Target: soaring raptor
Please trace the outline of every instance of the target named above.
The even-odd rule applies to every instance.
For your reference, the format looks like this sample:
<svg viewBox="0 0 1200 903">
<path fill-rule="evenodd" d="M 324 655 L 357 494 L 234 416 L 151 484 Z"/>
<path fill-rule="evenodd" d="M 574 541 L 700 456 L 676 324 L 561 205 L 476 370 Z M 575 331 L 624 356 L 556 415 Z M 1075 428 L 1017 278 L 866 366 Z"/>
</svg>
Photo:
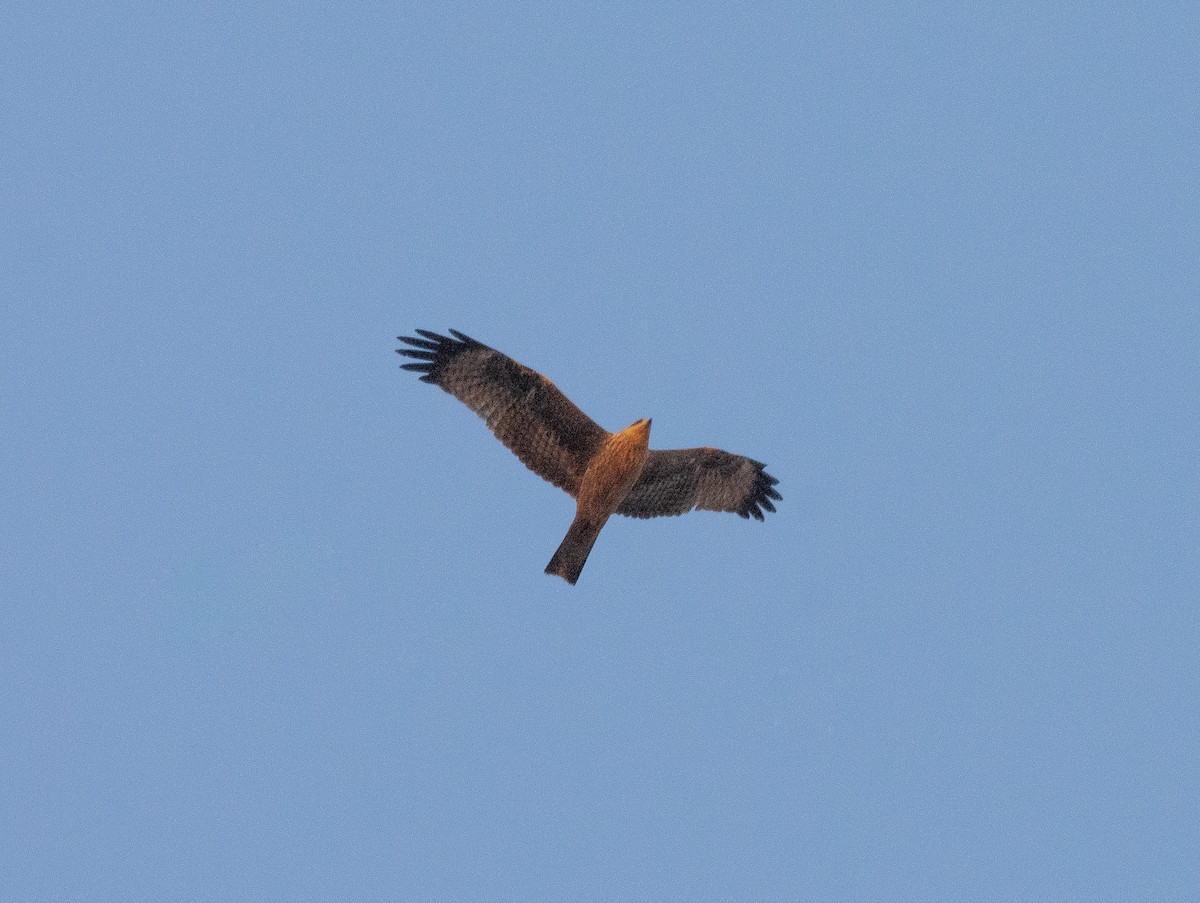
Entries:
<svg viewBox="0 0 1200 903">
<path fill-rule="evenodd" d="M 679 515 L 694 509 L 735 512 L 743 518 L 764 519 L 763 510 L 776 511 L 771 499 L 782 499 L 763 463 L 711 447 L 673 450 L 649 450 L 650 418 L 643 418 L 617 433 L 608 433 L 571 402 L 550 380 L 505 355 L 457 331 L 450 330 L 452 338 L 418 328 L 418 337 L 398 337 L 412 347 L 397 349 L 398 353 L 418 360 L 402 367 L 422 374 L 421 380 L 441 387 L 481 416 L 493 432 L 530 470 L 577 499 L 576 515 L 565 537 L 545 570 L 575 584 L 602 527 L 613 513 L 642 518 Z"/>
</svg>

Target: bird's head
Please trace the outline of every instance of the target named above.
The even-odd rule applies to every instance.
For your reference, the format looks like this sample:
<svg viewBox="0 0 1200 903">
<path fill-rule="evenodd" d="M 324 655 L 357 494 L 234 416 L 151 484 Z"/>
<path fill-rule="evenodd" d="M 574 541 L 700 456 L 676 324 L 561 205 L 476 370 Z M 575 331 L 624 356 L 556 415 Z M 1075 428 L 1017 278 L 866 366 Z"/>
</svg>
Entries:
<svg viewBox="0 0 1200 903">
<path fill-rule="evenodd" d="M 631 424 L 618 434 L 639 445 L 648 446 L 651 422 L 650 418 L 642 418 Z"/>
</svg>

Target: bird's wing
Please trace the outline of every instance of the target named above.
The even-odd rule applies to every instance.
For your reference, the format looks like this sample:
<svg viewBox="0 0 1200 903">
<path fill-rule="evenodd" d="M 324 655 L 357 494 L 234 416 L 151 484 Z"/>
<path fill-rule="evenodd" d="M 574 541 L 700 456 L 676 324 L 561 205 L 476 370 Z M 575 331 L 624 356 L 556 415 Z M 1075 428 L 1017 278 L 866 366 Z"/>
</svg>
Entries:
<svg viewBox="0 0 1200 903">
<path fill-rule="evenodd" d="M 771 499 L 780 500 L 781 496 L 773 487 L 779 481 L 765 472 L 763 463 L 714 448 L 701 448 L 651 451 L 640 477 L 617 510 L 618 514 L 642 518 L 677 515 L 696 509 L 734 512 L 744 518 L 764 519 L 763 510 L 776 511 Z"/>
<path fill-rule="evenodd" d="M 579 483 L 588 463 L 609 435 L 550 382 L 547 378 L 507 356 L 453 329 L 451 338 L 424 330 L 415 330 L 420 337 L 399 337 L 412 348 L 400 348 L 397 352 L 420 362 L 403 364 L 403 368 L 423 374 L 420 378 L 453 395 L 482 417 L 498 439 L 515 454 L 530 470 L 573 496 L 577 494 Z"/>
</svg>

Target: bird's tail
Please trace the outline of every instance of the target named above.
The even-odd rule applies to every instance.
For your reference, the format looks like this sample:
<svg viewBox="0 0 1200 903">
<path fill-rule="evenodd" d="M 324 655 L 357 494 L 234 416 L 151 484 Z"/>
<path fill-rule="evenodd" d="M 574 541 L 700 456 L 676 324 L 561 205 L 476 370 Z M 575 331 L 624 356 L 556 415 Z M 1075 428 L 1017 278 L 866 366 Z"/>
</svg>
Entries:
<svg viewBox="0 0 1200 903">
<path fill-rule="evenodd" d="M 561 576 L 572 585 L 576 583 L 599 533 L 607 518 L 597 521 L 578 515 L 573 521 L 566 535 L 545 569 L 545 573 Z"/>
</svg>

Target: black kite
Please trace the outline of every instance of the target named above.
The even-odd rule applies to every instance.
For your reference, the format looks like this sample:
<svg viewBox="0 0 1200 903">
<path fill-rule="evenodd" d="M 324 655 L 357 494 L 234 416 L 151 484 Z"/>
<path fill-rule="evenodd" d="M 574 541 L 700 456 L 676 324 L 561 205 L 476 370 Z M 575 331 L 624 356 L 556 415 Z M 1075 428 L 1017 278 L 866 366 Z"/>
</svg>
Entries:
<svg viewBox="0 0 1200 903">
<path fill-rule="evenodd" d="M 419 337 L 398 337 L 412 347 L 397 349 L 400 354 L 419 360 L 402 367 L 422 374 L 421 380 L 439 386 L 484 418 L 489 428 L 529 469 L 577 499 L 577 513 L 565 537 L 545 570 L 575 584 L 600 531 L 612 513 L 641 518 L 679 515 L 694 509 L 726 511 L 763 520 L 763 510 L 776 511 L 771 499 L 782 499 L 774 487 L 778 481 L 764 471 L 764 463 L 709 447 L 673 450 L 649 450 L 648 443 L 651 421 L 645 418 L 616 433 L 609 433 L 588 417 L 545 377 L 501 353 L 453 329 L 451 338 L 418 328 Z"/>
</svg>

